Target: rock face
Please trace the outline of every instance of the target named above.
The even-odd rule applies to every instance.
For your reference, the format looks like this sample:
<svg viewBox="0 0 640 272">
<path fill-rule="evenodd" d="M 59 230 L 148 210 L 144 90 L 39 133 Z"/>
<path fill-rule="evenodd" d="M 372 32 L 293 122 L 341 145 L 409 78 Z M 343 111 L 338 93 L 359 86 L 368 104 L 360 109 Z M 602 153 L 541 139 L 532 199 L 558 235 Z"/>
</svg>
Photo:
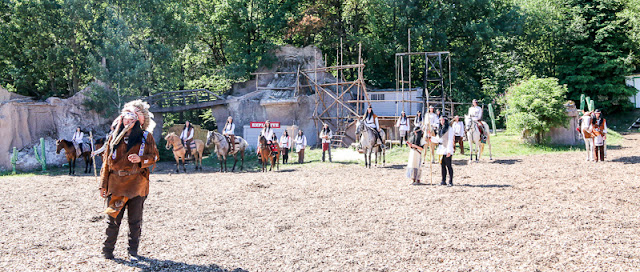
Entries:
<svg viewBox="0 0 640 272">
<path fill-rule="evenodd" d="M 39 138 L 45 138 L 47 165 L 61 165 L 66 162 L 63 150 L 60 154 L 55 154 L 55 139 L 71 139 L 76 128 L 80 127 L 88 139 L 88 131 L 93 130 L 96 138 L 105 135 L 110 121 L 96 112 L 85 109 L 82 105 L 85 98 L 84 93 L 89 90 L 87 88 L 68 99 L 62 99 L 54 97 L 48 98 L 44 103 L 23 97 L 14 95 L 0 88 L 0 169 L 6 170 L 11 168 L 10 158 L 13 147 L 19 149 L 17 168 L 21 170 L 37 169 L 41 166 L 35 159 L 32 147 L 39 144 Z"/>
<path fill-rule="evenodd" d="M 280 122 L 282 126 L 296 126 L 304 131 L 309 145 L 316 145 L 318 138 L 318 128 L 312 117 L 315 110 L 316 95 L 310 88 L 302 89 L 297 89 L 299 79 L 303 85 L 308 85 L 309 78 L 295 74 L 260 74 L 256 83 L 256 79 L 234 85 L 230 93 L 226 98 L 228 104 L 212 107 L 212 113 L 218 122 L 220 132 L 228 116 L 232 116 L 236 125 L 236 134 L 243 137 L 243 127 L 251 122 L 261 122 L 268 120 L 275 122 Z M 276 52 L 277 62 L 270 68 L 260 68 L 257 73 L 295 72 L 313 69 L 317 67 L 324 67 L 321 50 L 313 46 L 302 48 L 290 46 L 283 46 Z M 333 83 L 337 80 L 332 74 L 322 72 L 308 74 L 310 79 L 319 83 Z"/>
</svg>

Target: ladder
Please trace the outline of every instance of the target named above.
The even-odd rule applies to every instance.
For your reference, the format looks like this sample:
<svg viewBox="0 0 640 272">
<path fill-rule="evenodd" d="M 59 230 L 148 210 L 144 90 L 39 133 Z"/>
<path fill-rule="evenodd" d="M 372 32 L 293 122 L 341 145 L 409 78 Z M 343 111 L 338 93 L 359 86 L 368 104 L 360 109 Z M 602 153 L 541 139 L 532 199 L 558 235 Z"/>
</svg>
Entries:
<svg viewBox="0 0 640 272">
<path fill-rule="evenodd" d="M 346 137 L 346 132 L 343 130 L 341 130 L 334 134 L 331 140 L 331 146 L 332 148 L 336 148 L 345 147 L 344 144 L 343 138 Z"/>
<path fill-rule="evenodd" d="M 639 129 L 640 129 L 640 118 L 638 118 L 628 129 L 628 130 Z"/>
</svg>

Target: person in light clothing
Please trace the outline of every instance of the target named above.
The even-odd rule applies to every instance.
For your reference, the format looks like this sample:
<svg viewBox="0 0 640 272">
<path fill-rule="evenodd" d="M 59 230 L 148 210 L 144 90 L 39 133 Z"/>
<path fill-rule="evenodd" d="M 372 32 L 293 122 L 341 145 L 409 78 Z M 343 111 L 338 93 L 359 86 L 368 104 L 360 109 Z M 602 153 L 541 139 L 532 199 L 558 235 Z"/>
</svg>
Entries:
<svg viewBox="0 0 640 272">
<path fill-rule="evenodd" d="M 455 150 L 455 143 L 459 144 L 460 148 L 461 154 L 464 155 L 464 142 L 463 140 L 465 131 L 464 130 L 464 124 L 463 122 L 459 120 L 459 116 L 455 115 L 454 120 L 452 127 L 454 135 L 454 152 Z"/>
<path fill-rule="evenodd" d="M 223 130 L 223 134 L 227 139 L 230 145 L 229 153 L 233 153 L 233 152 L 235 148 L 235 125 L 233 122 L 233 117 L 229 116 Z"/>
<path fill-rule="evenodd" d="M 433 106 L 429 106 L 429 111 L 426 115 L 424 127 L 428 129 L 429 125 L 430 127 L 431 125 L 432 135 L 435 135 L 437 132 L 440 124 L 438 115 L 434 112 L 434 108 Z"/>
<path fill-rule="evenodd" d="M 288 163 L 289 151 L 292 145 L 292 139 L 289 135 L 287 130 L 284 130 L 283 134 L 280 139 L 280 146 L 283 150 L 282 156 L 283 160 L 283 164 L 284 164 Z"/>
<path fill-rule="evenodd" d="M 442 156 L 441 163 L 442 176 L 442 180 L 441 185 L 447 185 L 446 181 L 447 171 L 449 175 L 449 186 L 453 186 L 453 179 L 452 158 L 454 151 L 454 135 L 453 131 L 449 128 L 449 124 L 447 119 L 444 115 L 440 119 L 440 127 L 438 133 L 438 139 L 439 145 L 437 150 L 437 154 Z"/>
<path fill-rule="evenodd" d="M 416 113 L 416 118 L 415 116 L 413 123 L 415 129 L 415 127 L 422 128 L 423 126 L 423 118 L 420 110 Z"/>
<path fill-rule="evenodd" d="M 605 145 L 607 130 L 606 119 L 602 118 L 600 110 L 595 110 L 595 118 L 592 119 L 591 129 L 594 135 L 593 142 L 594 140 L 594 154 L 595 162 L 604 161 L 605 155 Z"/>
<path fill-rule="evenodd" d="M 331 151 L 331 139 L 333 135 L 332 132 L 327 123 L 324 123 L 323 128 L 320 134 L 320 138 L 321 138 L 323 154 L 322 157 L 322 161 L 325 162 L 325 152 L 328 152 L 329 156 L 329 161 L 332 162 Z"/>
<path fill-rule="evenodd" d="M 260 141 L 260 137 L 264 137 L 267 143 L 267 145 L 272 151 L 273 147 L 273 143 L 275 135 L 275 133 L 271 127 L 270 121 L 267 119 L 264 123 L 264 126 L 260 134 L 258 141 L 258 145 L 257 152 L 259 158 L 261 155 L 260 151 L 261 151 Z"/>
<path fill-rule="evenodd" d="M 191 144 L 193 141 L 194 133 L 195 129 L 194 128 L 189 121 L 185 121 L 185 126 L 180 136 L 180 138 L 182 142 L 186 149 L 186 153 L 185 156 L 188 157 L 191 155 Z"/>
<path fill-rule="evenodd" d="M 421 184 L 421 173 L 422 157 L 423 147 L 426 143 L 425 139 L 423 136 L 422 129 L 419 127 L 415 127 L 411 134 L 410 139 L 406 142 L 410 149 L 407 167 L 406 173 L 406 177 L 413 181 L 412 185 L 417 185 Z"/>
<path fill-rule="evenodd" d="M 307 144 L 307 140 L 302 130 L 300 130 L 296 138 L 295 137 L 296 150 L 298 154 L 298 163 L 301 164 L 304 162 L 304 154 L 305 148 Z"/>
<path fill-rule="evenodd" d="M 400 145 L 402 146 L 407 141 L 408 133 L 410 129 L 410 124 L 405 112 L 403 110 L 400 117 L 397 121 L 395 126 L 399 129 L 400 139 Z"/>
<path fill-rule="evenodd" d="M 73 136 L 72 138 L 72 142 L 75 148 L 76 152 L 76 156 L 78 157 L 82 154 L 83 150 L 82 149 L 84 133 L 81 131 L 80 127 L 77 127 L 76 131 Z"/>
<path fill-rule="evenodd" d="M 484 126 L 482 123 L 483 111 L 482 109 L 479 105 L 478 107 L 478 103 L 477 99 L 473 99 L 472 102 L 473 106 L 468 109 L 468 114 L 471 118 L 474 124 L 478 127 L 481 137 L 482 141 L 486 141 L 486 137 L 484 134 Z"/>
<path fill-rule="evenodd" d="M 386 148 L 385 144 L 382 138 L 382 130 L 379 124 L 379 120 L 377 115 L 373 112 L 371 105 L 367 108 L 367 111 L 364 118 L 365 125 L 373 130 L 376 137 L 380 142 L 383 149 L 387 149 Z"/>
</svg>

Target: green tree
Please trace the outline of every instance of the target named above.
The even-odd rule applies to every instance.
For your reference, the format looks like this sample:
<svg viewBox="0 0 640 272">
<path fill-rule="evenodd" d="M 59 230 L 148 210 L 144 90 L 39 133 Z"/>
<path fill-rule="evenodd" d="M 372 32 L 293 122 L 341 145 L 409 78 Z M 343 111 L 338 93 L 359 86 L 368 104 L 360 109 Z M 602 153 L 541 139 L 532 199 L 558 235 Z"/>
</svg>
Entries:
<svg viewBox="0 0 640 272">
<path fill-rule="evenodd" d="M 561 126 L 566 126 L 568 120 L 564 104 L 567 87 L 559 84 L 557 78 L 538 78 L 534 76 L 529 79 L 523 81 L 509 89 L 505 97 L 506 101 L 506 111 L 502 113 L 507 117 L 507 129 L 524 135 L 535 135 L 535 139 L 537 143 L 542 143 L 544 133 L 548 132 L 551 128 Z"/>
</svg>

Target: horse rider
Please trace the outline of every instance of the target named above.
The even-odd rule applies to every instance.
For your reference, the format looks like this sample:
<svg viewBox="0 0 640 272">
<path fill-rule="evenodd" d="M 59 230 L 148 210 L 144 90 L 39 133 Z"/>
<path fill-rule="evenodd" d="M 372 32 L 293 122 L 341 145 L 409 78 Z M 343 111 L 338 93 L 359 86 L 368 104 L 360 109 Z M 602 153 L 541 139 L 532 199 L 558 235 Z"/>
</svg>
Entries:
<svg viewBox="0 0 640 272">
<path fill-rule="evenodd" d="M 423 118 L 421 112 L 422 111 L 418 111 L 415 118 L 413 123 L 414 127 L 422 128 L 423 122 Z"/>
<path fill-rule="evenodd" d="M 223 134 L 227 140 L 230 146 L 229 152 L 232 154 L 235 148 L 235 125 L 233 122 L 233 117 L 229 116 L 225 125 L 223 129 Z"/>
<path fill-rule="evenodd" d="M 259 137 L 264 137 L 267 142 L 267 144 L 270 149 L 270 151 L 273 151 L 274 140 L 275 134 L 272 128 L 271 127 L 270 122 L 271 121 L 267 120 L 264 122 L 264 126 L 261 132 Z M 258 155 L 260 155 L 260 150 L 261 148 L 258 140 Z"/>
<path fill-rule="evenodd" d="M 84 134 L 81 130 L 80 127 L 77 127 L 76 131 L 73 136 L 72 138 L 72 142 L 75 148 L 76 152 L 76 156 L 79 157 L 83 152 L 82 148 L 83 150 L 82 144 L 83 146 L 83 140 Z"/>
<path fill-rule="evenodd" d="M 193 142 L 193 138 L 195 129 L 194 128 L 189 121 L 185 121 L 185 126 L 182 132 L 181 133 L 180 138 L 182 142 L 186 149 L 186 153 L 185 157 L 187 157 L 191 156 L 191 143 Z"/>
<path fill-rule="evenodd" d="M 410 131 L 410 126 L 409 121 L 404 110 L 403 112 L 402 110 L 400 118 L 397 121 L 395 126 L 399 129 L 400 138 L 400 144 L 401 148 L 402 146 L 405 142 L 407 140 L 409 129 Z"/>
<path fill-rule="evenodd" d="M 292 139 L 289 135 L 287 130 L 284 130 L 283 134 L 280 139 L 280 145 L 283 150 L 282 156 L 283 160 L 283 164 L 287 164 L 289 156 L 289 151 L 292 145 Z"/>
<path fill-rule="evenodd" d="M 449 186 L 453 186 L 453 179 L 452 158 L 454 151 L 454 135 L 453 131 L 449 128 L 449 124 L 448 120 L 446 116 L 441 116 L 439 120 L 440 122 L 440 126 L 438 132 L 439 145 L 437 150 L 437 154 L 442 156 L 441 164 L 442 176 L 442 180 L 441 185 L 447 185 L 446 183 L 447 171 L 449 175 Z"/>
<path fill-rule="evenodd" d="M 431 126 L 431 136 L 435 135 L 438 130 L 440 123 L 438 114 L 434 112 L 434 108 L 431 104 L 431 106 L 429 106 L 429 111 L 426 116 L 426 120 L 427 124 L 424 125 L 426 126 L 428 131 L 428 124 Z"/>
<path fill-rule="evenodd" d="M 124 108 L 119 117 L 114 133 L 108 137 L 105 143 L 106 149 L 103 156 L 103 162 L 101 172 L 101 178 L 100 195 L 108 200 L 109 206 L 105 212 L 109 215 L 107 219 L 106 239 L 101 252 L 106 259 L 114 259 L 113 253 L 125 208 L 128 212 L 129 236 L 129 243 L 128 252 L 134 262 L 138 257 L 138 249 L 140 237 L 144 203 L 149 192 L 149 181 L 150 167 L 154 165 L 160 157 L 151 131 L 155 125 L 148 110 L 149 104 L 140 100 L 136 100 L 125 104 Z"/>
<path fill-rule="evenodd" d="M 452 127 L 454 135 L 454 152 L 455 150 L 455 143 L 459 144 L 460 148 L 461 154 L 464 155 L 464 143 L 463 139 L 465 131 L 464 130 L 464 124 L 463 122 L 459 120 L 459 116 L 455 115 L 457 116 L 454 116 L 454 121 L 451 127 Z"/>
<path fill-rule="evenodd" d="M 374 134 L 376 137 L 381 143 L 381 147 L 386 150 L 386 147 L 383 140 L 382 141 L 381 133 L 381 129 L 379 125 L 379 122 L 378 117 L 373 111 L 371 106 L 370 104 L 365 115 L 364 120 L 365 125 L 373 130 Z"/>
<path fill-rule="evenodd" d="M 592 129 L 591 129 L 594 135 L 594 154 L 595 162 L 604 161 L 605 155 L 605 145 L 607 130 L 606 119 L 603 118 L 600 110 L 596 109 L 594 112 L 595 116 L 592 120 L 591 125 Z"/>
<path fill-rule="evenodd" d="M 477 99 L 473 99 L 472 102 L 473 106 L 468 109 L 468 114 L 472 120 L 474 124 L 478 127 L 481 137 L 481 138 L 484 142 L 486 140 L 486 136 L 484 134 L 484 126 L 482 123 L 482 119 L 483 113 L 482 109 L 479 105 L 478 107 L 478 103 Z"/>
<path fill-rule="evenodd" d="M 323 128 L 320 134 L 321 141 L 322 145 L 322 161 L 325 162 L 325 154 L 328 150 L 329 157 L 329 161 L 332 162 L 331 149 L 331 139 L 333 135 L 331 130 L 329 127 L 328 123 L 323 123 Z"/>
</svg>

